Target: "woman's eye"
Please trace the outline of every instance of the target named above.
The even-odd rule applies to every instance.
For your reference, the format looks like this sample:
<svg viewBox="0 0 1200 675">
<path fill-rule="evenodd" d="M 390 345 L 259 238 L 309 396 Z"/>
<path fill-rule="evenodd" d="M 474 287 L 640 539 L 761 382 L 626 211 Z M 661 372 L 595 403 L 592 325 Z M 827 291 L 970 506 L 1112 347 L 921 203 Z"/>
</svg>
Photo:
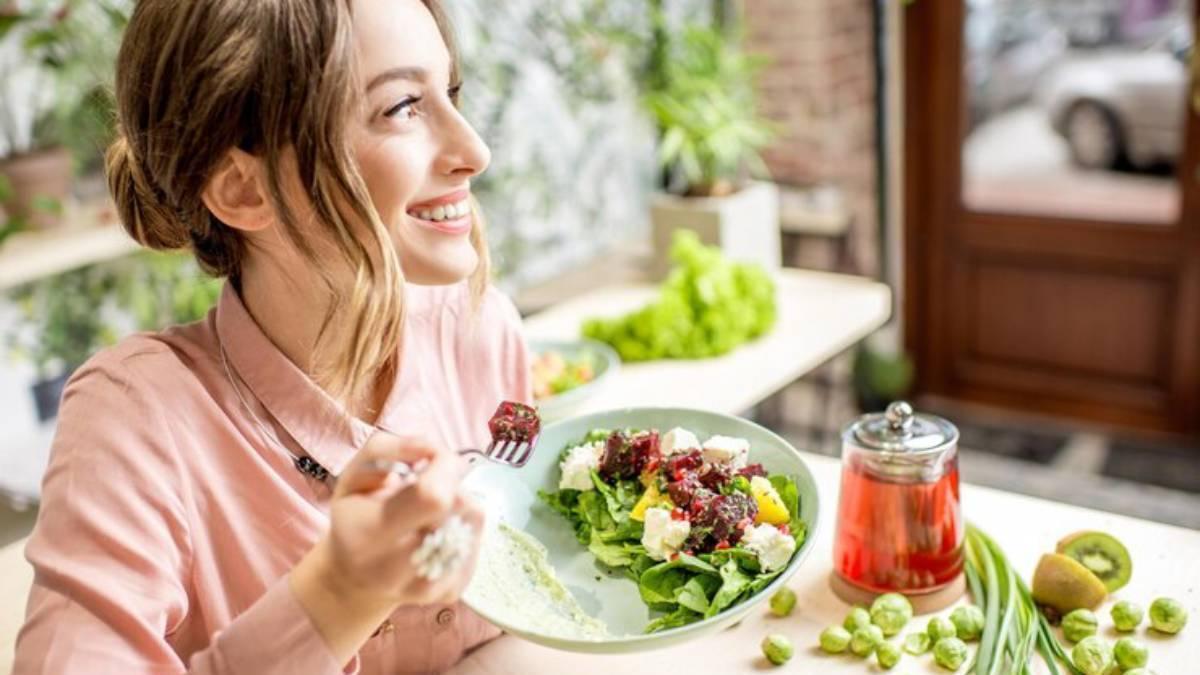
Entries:
<svg viewBox="0 0 1200 675">
<path fill-rule="evenodd" d="M 416 116 L 416 104 L 422 99 L 419 97 L 414 97 L 410 96 L 402 100 L 390 108 L 384 111 L 384 116 L 390 118 L 409 119 Z"/>
<path fill-rule="evenodd" d="M 448 96 L 450 100 L 454 105 L 458 105 L 461 91 L 463 85 L 460 83 L 449 88 L 447 91 Z"/>
</svg>

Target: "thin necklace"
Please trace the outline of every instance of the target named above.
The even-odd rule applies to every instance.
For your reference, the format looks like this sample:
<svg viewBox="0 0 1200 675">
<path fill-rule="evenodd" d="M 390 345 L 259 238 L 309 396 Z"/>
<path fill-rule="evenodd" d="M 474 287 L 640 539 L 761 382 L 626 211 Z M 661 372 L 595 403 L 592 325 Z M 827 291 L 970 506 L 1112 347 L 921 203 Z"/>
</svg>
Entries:
<svg viewBox="0 0 1200 675">
<path fill-rule="evenodd" d="M 327 482 L 330 476 L 329 471 L 309 456 L 302 456 L 295 453 L 280 439 L 274 429 L 265 424 L 250 406 L 243 396 L 239 387 L 233 376 L 221 336 L 218 332 L 217 339 L 222 362 L 225 373 L 240 403 L 254 421 L 264 436 L 264 440 L 273 440 L 275 444 L 290 456 L 296 469 L 302 473 L 322 482 Z M 265 438 L 270 435 L 270 439 Z"/>
</svg>

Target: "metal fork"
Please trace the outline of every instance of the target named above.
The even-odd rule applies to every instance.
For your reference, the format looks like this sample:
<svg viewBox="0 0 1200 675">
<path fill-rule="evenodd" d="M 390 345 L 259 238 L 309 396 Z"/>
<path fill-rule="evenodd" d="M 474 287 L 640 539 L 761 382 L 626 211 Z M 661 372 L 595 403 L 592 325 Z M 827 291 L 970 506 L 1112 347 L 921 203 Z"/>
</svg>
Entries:
<svg viewBox="0 0 1200 675">
<path fill-rule="evenodd" d="M 493 439 L 485 449 L 460 449 L 457 454 L 468 458 L 468 462 L 473 466 L 481 460 L 486 460 L 514 468 L 520 468 L 527 464 L 533 453 L 538 437 L 534 437 L 526 441 L 503 440 Z M 375 459 L 365 464 L 368 470 L 393 473 L 406 481 L 406 485 L 416 481 L 428 466 L 428 460 L 421 460 L 413 464 L 396 460 Z"/>
</svg>

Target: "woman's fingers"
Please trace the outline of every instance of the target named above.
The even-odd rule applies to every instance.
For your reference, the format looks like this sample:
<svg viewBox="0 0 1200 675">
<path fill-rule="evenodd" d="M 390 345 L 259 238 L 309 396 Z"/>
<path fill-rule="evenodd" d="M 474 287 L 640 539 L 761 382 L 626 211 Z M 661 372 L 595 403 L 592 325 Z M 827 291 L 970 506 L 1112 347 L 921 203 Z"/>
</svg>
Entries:
<svg viewBox="0 0 1200 675">
<path fill-rule="evenodd" d="M 339 477 L 335 492 L 335 498 L 348 494 L 373 492 L 387 485 L 393 474 L 386 469 L 387 465 L 392 462 L 404 462 L 412 466 L 431 461 L 439 452 L 430 445 L 419 438 L 401 437 L 383 431 L 375 432 Z"/>
<path fill-rule="evenodd" d="M 388 497 L 383 507 L 385 519 L 401 524 L 404 531 L 415 531 L 442 523 L 451 513 L 459 496 L 461 483 L 468 469 L 468 464 L 454 453 L 440 453 L 433 457 L 424 471 L 407 487 Z"/>
<path fill-rule="evenodd" d="M 443 604 L 457 602 L 472 578 L 479 554 L 486 520 L 484 512 L 472 499 L 460 496 L 456 502 L 451 514 L 460 518 L 472 529 L 473 535 L 469 548 L 464 551 L 464 558 L 461 564 L 443 577 L 435 580 L 428 580 L 414 574 L 412 584 L 408 590 L 410 594 L 421 598 L 421 604 Z M 430 528 L 414 535 L 412 550 L 419 546 L 423 538 L 435 528 Z"/>
</svg>

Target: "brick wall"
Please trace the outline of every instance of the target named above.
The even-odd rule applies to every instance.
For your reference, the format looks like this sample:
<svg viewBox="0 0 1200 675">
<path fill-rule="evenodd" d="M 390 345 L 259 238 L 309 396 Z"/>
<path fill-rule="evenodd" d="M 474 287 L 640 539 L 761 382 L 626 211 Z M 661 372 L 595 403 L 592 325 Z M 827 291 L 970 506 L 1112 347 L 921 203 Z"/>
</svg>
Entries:
<svg viewBox="0 0 1200 675">
<path fill-rule="evenodd" d="M 879 264 L 876 164 L 874 41 L 872 0 L 743 0 L 748 48 L 772 60 L 760 78 L 760 101 L 762 112 L 782 126 L 782 135 L 764 155 L 776 182 L 799 186 L 827 183 L 841 188 L 854 215 L 851 243 L 855 266 L 860 273 L 875 274 Z"/>
</svg>

